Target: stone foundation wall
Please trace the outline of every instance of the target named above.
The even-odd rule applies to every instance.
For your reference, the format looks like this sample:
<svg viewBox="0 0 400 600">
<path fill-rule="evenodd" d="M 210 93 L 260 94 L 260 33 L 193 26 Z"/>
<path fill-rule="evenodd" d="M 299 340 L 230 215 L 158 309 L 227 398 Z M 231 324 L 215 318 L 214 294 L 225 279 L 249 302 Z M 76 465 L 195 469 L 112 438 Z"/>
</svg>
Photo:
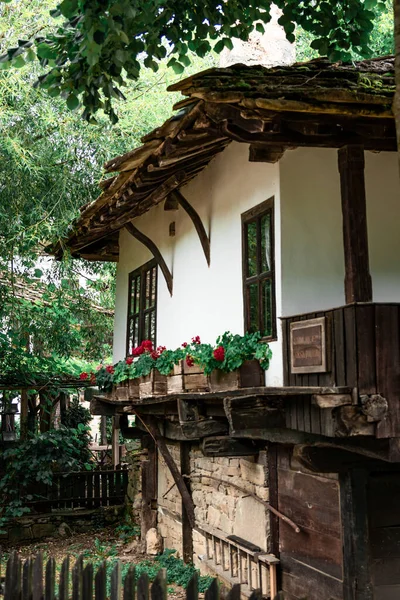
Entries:
<svg viewBox="0 0 400 600">
<path fill-rule="evenodd" d="M 257 457 L 237 458 L 208 458 L 203 456 L 198 446 L 193 445 L 190 453 L 191 487 L 195 511 L 196 523 L 200 529 L 203 524 L 220 530 L 226 535 L 235 534 L 259 546 L 264 550 L 269 550 L 269 512 L 251 496 L 245 496 L 246 492 L 251 492 L 264 501 L 269 500 L 267 461 L 267 452 L 262 450 Z M 182 554 L 181 498 L 170 472 L 163 459 L 159 455 L 158 464 L 158 526 L 164 541 L 164 548 L 173 548 Z M 201 561 L 206 552 L 204 535 L 195 530 L 193 536 L 195 565 L 201 566 Z M 180 466 L 180 443 L 169 443 L 168 447 L 178 467 Z M 243 492 L 231 487 L 231 482 L 244 490 Z M 217 481 L 209 477 L 216 477 Z"/>
</svg>

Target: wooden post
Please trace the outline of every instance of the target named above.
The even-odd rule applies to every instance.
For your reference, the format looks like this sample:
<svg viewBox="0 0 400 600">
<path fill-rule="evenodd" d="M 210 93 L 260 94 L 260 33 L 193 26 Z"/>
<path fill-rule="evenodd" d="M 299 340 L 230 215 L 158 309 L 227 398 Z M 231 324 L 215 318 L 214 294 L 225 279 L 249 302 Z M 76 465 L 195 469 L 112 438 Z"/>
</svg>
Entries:
<svg viewBox="0 0 400 600">
<path fill-rule="evenodd" d="M 365 164 L 363 146 L 350 145 L 339 149 L 338 158 L 341 186 L 345 272 L 345 289 L 346 303 L 361 302 L 372 302 L 372 283 L 369 268 L 368 237 L 367 232 L 366 200 L 364 170 Z"/>
<path fill-rule="evenodd" d="M 60 392 L 59 396 L 60 408 L 60 421 L 62 425 L 65 425 L 66 418 L 67 404 L 67 394 L 64 392 Z"/>
<path fill-rule="evenodd" d="M 105 415 L 101 415 L 100 428 L 100 445 L 108 446 L 107 445 L 107 418 Z"/>
<path fill-rule="evenodd" d="M 20 424 L 20 436 L 21 440 L 25 440 L 27 436 L 28 430 L 28 393 L 26 389 L 21 390 L 21 401 Z"/>
<path fill-rule="evenodd" d="M 146 534 L 149 529 L 156 527 L 157 521 L 157 512 L 156 508 L 157 502 L 157 452 L 155 443 L 153 439 L 150 435 L 144 435 L 141 441 L 142 451 L 147 452 L 147 458 L 141 462 L 141 487 L 142 493 L 141 516 L 141 538 L 145 541 Z"/>
<path fill-rule="evenodd" d="M 119 417 L 113 417 L 112 436 L 112 459 L 113 467 L 116 468 L 116 466 L 120 464 L 119 440 L 119 431 L 120 433 L 119 424 Z"/>
<path fill-rule="evenodd" d="M 343 552 L 343 600 L 373 600 L 373 590 L 371 582 L 369 558 L 369 543 L 367 497 L 367 472 L 360 469 L 353 469 L 339 475 L 340 489 L 340 501 L 342 528 Z"/>
<path fill-rule="evenodd" d="M 193 530 L 187 512 L 185 504 L 182 499 L 182 539 L 183 561 L 186 563 L 193 563 Z M 180 442 L 180 460 L 181 476 L 190 475 L 190 458 L 191 442 Z M 190 479 L 185 479 L 186 486 L 191 498 Z"/>
</svg>

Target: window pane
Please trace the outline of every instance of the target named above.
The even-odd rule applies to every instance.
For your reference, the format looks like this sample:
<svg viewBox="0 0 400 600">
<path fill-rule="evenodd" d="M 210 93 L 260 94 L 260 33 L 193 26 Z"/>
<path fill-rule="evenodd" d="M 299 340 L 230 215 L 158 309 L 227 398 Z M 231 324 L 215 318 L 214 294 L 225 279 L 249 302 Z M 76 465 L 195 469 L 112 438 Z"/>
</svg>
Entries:
<svg viewBox="0 0 400 600">
<path fill-rule="evenodd" d="M 151 270 L 150 270 L 146 272 L 145 278 L 145 309 L 149 308 L 150 307 L 151 287 Z"/>
<path fill-rule="evenodd" d="M 150 338 L 153 342 L 153 344 L 155 344 L 156 330 L 155 323 L 156 319 L 156 315 L 155 311 L 152 311 L 150 315 L 150 333 L 149 340 Z"/>
<path fill-rule="evenodd" d="M 136 276 L 138 277 L 133 278 L 131 282 L 131 300 L 130 313 L 133 314 L 137 313 L 139 310 L 139 306 L 140 284 L 140 276 Z"/>
<path fill-rule="evenodd" d="M 269 212 L 261 218 L 261 272 L 267 272 L 271 271 L 272 267 L 271 240 L 271 212 Z"/>
<path fill-rule="evenodd" d="M 248 305 L 248 323 L 250 332 L 254 332 L 259 330 L 259 313 L 258 290 L 258 283 L 248 285 L 247 291 Z"/>
<path fill-rule="evenodd" d="M 137 317 L 132 319 L 131 319 L 129 323 L 129 342 L 128 353 L 132 353 L 131 352 L 132 347 L 137 347 L 139 344 L 139 322 Z"/>
<path fill-rule="evenodd" d="M 247 253 L 247 277 L 251 277 L 257 274 L 257 222 L 253 222 L 246 224 L 246 231 Z"/>
<path fill-rule="evenodd" d="M 152 275 L 153 281 L 152 285 L 151 302 L 151 306 L 155 306 L 156 302 L 156 285 L 157 269 L 155 266 L 152 270 Z"/>
<path fill-rule="evenodd" d="M 273 313 L 272 290 L 272 283 L 271 279 L 263 281 L 262 288 L 262 297 L 263 295 L 262 303 L 263 301 L 264 328 L 263 335 L 269 337 L 273 336 Z"/>
</svg>

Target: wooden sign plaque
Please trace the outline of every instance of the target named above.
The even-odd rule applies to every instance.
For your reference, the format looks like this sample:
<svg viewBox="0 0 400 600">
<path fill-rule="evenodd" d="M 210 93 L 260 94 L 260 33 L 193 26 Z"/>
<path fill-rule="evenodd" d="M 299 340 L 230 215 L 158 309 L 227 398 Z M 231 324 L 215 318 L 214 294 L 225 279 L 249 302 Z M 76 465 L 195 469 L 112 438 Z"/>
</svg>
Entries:
<svg viewBox="0 0 400 600">
<path fill-rule="evenodd" d="M 303 321 L 293 322 L 290 325 L 290 338 L 291 370 L 292 373 L 318 373 L 327 371 L 326 334 L 326 318 L 322 317 Z"/>
</svg>

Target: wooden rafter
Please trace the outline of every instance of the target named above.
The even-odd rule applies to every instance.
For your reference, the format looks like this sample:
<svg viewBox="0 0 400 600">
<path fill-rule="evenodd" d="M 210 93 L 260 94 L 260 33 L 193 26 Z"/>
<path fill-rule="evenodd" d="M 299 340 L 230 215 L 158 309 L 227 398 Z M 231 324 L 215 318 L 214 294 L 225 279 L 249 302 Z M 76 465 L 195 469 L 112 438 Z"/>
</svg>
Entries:
<svg viewBox="0 0 400 600">
<path fill-rule="evenodd" d="M 206 232 L 205 228 L 199 215 L 197 212 L 178 189 L 177 189 L 171 194 L 173 198 L 175 198 L 182 207 L 187 213 L 191 219 L 199 237 L 207 262 L 208 266 L 210 266 L 210 242 L 209 237 Z"/>
<path fill-rule="evenodd" d="M 131 222 L 130 222 L 125 225 L 125 227 L 127 230 L 133 237 L 139 241 L 149 249 L 161 270 L 165 279 L 168 289 L 172 297 L 173 283 L 173 276 L 159 250 L 154 242 L 148 237 L 137 229 Z"/>
</svg>

